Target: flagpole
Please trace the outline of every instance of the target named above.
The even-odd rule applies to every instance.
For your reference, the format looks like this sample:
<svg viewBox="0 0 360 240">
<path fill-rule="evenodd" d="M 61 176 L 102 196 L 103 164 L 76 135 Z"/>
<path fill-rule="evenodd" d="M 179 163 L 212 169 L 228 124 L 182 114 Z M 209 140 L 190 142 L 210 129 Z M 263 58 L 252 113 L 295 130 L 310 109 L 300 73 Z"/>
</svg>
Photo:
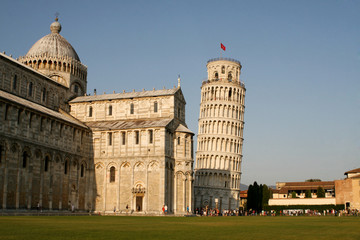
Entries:
<svg viewBox="0 0 360 240">
<path fill-rule="evenodd" d="M 222 60 L 222 48 L 220 48 L 220 57 Z"/>
</svg>

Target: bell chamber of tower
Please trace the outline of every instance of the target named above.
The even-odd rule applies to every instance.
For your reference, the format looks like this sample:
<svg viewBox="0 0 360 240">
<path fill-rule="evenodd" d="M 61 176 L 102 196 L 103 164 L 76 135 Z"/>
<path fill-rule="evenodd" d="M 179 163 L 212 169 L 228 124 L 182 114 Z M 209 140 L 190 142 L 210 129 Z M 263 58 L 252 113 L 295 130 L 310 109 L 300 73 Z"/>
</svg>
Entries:
<svg viewBox="0 0 360 240">
<path fill-rule="evenodd" d="M 245 86 L 240 79 L 240 75 L 242 66 L 240 62 L 236 60 L 227 58 L 210 59 L 207 63 L 208 79 L 202 83 L 201 90 L 200 117 L 199 115 L 195 176 L 195 182 L 194 186 L 195 196 L 194 200 L 196 208 L 216 208 L 220 210 L 233 210 L 239 208 L 240 182 L 241 172 L 244 120 L 245 98 Z"/>
</svg>

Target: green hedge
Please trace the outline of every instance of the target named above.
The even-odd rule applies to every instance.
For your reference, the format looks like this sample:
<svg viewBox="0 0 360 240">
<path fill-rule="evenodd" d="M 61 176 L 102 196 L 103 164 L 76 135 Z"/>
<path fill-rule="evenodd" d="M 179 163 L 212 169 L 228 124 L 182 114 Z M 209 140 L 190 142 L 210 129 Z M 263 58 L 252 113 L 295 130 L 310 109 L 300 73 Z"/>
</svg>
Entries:
<svg viewBox="0 0 360 240">
<path fill-rule="evenodd" d="M 273 210 L 277 211 L 289 209 L 306 209 L 322 211 L 325 210 L 330 210 L 332 209 L 337 210 L 341 210 L 345 209 L 345 208 L 344 204 L 340 204 L 338 205 L 288 205 L 270 206 L 264 206 L 264 210 L 267 211 Z"/>
</svg>

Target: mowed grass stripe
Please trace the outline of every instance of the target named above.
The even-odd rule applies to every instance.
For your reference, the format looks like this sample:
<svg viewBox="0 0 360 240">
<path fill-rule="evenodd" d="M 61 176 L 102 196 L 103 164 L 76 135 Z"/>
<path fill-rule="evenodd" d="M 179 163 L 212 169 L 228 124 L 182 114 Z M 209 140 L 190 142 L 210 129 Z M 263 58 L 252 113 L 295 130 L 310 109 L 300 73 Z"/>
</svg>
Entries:
<svg viewBox="0 0 360 240">
<path fill-rule="evenodd" d="M 124 217 L 102 216 L 52 216 L 48 217 L 28 216 L 8 216 L 6 217 L 0 217 L 0 239 L 120 239 L 238 239 L 328 239 L 360 239 L 360 217 L 193 217 L 189 218 L 179 217 Z"/>
</svg>

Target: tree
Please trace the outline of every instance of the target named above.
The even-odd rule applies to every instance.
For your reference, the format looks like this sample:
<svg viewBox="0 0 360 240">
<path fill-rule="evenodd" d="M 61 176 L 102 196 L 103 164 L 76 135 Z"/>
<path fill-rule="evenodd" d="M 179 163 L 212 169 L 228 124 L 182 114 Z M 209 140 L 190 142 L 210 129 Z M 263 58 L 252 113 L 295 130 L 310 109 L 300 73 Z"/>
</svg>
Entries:
<svg viewBox="0 0 360 240">
<path fill-rule="evenodd" d="M 306 190 L 305 194 L 305 198 L 312 198 L 311 190 Z"/>
<path fill-rule="evenodd" d="M 306 182 L 321 182 L 321 179 L 308 179 L 306 180 L 304 181 Z"/>
<path fill-rule="evenodd" d="M 320 185 L 317 189 L 317 198 L 325 198 L 325 191 Z"/>
<path fill-rule="evenodd" d="M 253 185 L 249 185 L 248 191 L 247 204 L 247 209 L 250 210 L 250 209 L 254 210 L 258 212 L 263 211 L 264 207 L 268 205 L 268 200 L 272 197 L 271 194 L 272 194 L 270 189 L 268 188 L 266 184 L 262 185 L 258 185 L 256 181 L 255 181 Z"/>
<path fill-rule="evenodd" d="M 297 196 L 296 197 L 296 192 L 294 191 L 292 192 L 291 193 L 291 198 L 296 198 Z"/>
<path fill-rule="evenodd" d="M 270 187 L 269 189 L 265 183 L 262 187 L 263 187 L 262 190 L 262 209 L 269 204 L 268 203 L 268 202 L 271 197 L 272 194 L 271 193 Z"/>
<path fill-rule="evenodd" d="M 260 192 L 260 187 L 257 183 L 256 180 L 253 185 L 249 185 L 248 192 L 247 205 L 247 209 L 253 209 L 251 210 L 259 211 L 259 208 L 261 208 L 261 204 L 259 201 L 259 199 L 261 199 L 259 194 Z"/>
</svg>

